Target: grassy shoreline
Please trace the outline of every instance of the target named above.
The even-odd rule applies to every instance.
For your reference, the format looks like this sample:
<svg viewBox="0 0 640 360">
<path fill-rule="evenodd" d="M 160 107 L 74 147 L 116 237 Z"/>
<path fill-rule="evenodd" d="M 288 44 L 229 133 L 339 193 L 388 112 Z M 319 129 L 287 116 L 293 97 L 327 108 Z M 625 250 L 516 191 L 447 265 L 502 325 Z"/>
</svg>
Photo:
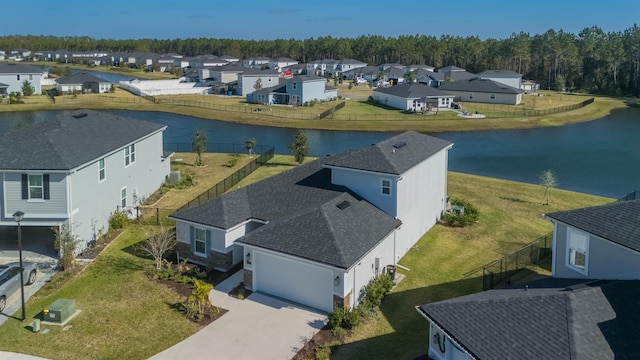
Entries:
<svg viewBox="0 0 640 360">
<path fill-rule="evenodd" d="M 288 118 L 272 116 L 266 112 L 233 112 L 188 106 L 146 102 L 123 90 L 117 89 L 115 97 L 126 98 L 130 102 L 115 102 L 92 95 L 80 95 L 72 101 L 56 102 L 38 100 L 33 103 L 8 105 L 0 105 L 0 112 L 66 110 L 72 110 L 86 108 L 98 110 L 109 110 L 118 109 L 138 111 L 157 111 L 241 124 L 303 129 L 348 131 L 397 132 L 410 130 L 432 133 L 451 131 L 467 131 L 538 128 L 590 121 L 607 116 L 614 110 L 628 107 L 633 100 L 629 99 L 595 96 L 594 103 L 576 110 L 535 117 L 505 117 L 478 119 L 445 119 L 433 117 L 408 116 L 399 120 L 368 120 L 366 114 L 359 114 L 364 120 L 342 120 L 324 119 L 302 120 Z M 69 64 L 36 63 L 40 65 L 58 66 L 90 71 L 98 71 L 154 79 L 164 79 L 173 77 L 167 73 L 156 73 L 130 69 L 107 68 L 103 66 L 91 67 Z M 369 95 L 371 90 L 359 87 L 349 90 L 345 83 L 338 86 L 340 95 L 348 98 L 347 102 L 352 105 Z M 202 96 L 194 101 L 214 102 L 218 100 L 212 96 Z M 586 99 L 592 96 L 564 94 L 565 99 L 573 97 Z M 293 111 L 309 112 L 308 108 L 293 109 Z M 219 102 L 224 103 L 229 99 L 220 98 Z M 542 97 L 537 103 L 542 103 L 547 97 Z M 392 117 L 397 111 L 388 110 Z M 473 109 L 475 104 L 468 104 L 469 109 Z M 341 114 L 342 109 L 335 114 Z"/>
</svg>

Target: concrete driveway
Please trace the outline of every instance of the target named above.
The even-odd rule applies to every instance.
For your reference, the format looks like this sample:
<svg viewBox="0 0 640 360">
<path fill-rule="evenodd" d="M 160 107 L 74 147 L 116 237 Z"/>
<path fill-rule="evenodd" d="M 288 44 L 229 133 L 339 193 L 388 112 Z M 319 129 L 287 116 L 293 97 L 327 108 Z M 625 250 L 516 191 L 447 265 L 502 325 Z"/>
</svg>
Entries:
<svg viewBox="0 0 640 360">
<path fill-rule="evenodd" d="M 49 281 L 50 277 L 58 271 L 57 264 L 57 259 L 37 253 L 29 251 L 23 251 L 23 262 L 33 262 L 37 268 L 37 276 L 35 284 L 24 286 L 25 302 L 42 287 L 45 283 Z M 7 299 L 7 305 L 4 312 L 0 313 L 0 326 L 11 316 L 21 317 L 20 309 L 21 305 L 20 291 L 17 291 Z M 4 264 L 19 261 L 18 251 L 12 250 L 0 250 L 0 264 Z M 27 321 L 32 321 L 28 317 Z"/>
<path fill-rule="evenodd" d="M 228 310 L 223 316 L 197 333 L 172 347 L 152 357 L 153 360 L 194 359 L 231 359 L 235 360 L 250 359 L 291 359 L 318 330 L 322 328 L 327 318 L 326 314 L 316 310 L 306 308 L 259 293 L 253 293 L 244 300 L 238 300 L 227 295 L 230 290 L 242 281 L 242 270 L 216 287 L 209 295 L 213 304 Z"/>
</svg>

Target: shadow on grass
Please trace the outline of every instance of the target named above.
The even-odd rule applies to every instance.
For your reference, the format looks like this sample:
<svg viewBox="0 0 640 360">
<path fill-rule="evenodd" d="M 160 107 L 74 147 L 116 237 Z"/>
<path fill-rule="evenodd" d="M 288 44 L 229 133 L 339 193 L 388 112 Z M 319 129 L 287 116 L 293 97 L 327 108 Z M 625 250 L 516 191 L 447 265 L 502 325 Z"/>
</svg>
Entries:
<svg viewBox="0 0 640 360">
<path fill-rule="evenodd" d="M 386 296 L 379 310 L 381 314 L 389 323 L 393 330 L 389 333 L 346 344 L 333 346 L 331 359 L 350 359 L 355 358 L 378 359 L 427 359 L 426 355 L 428 351 L 428 321 L 417 312 L 415 307 L 425 304 L 471 294 L 482 291 L 483 281 L 482 276 L 477 276 L 446 283 L 392 293 Z M 511 284 L 510 288 L 519 288 L 523 286 Z M 524 272 L 531 271 L 524 268 Z"/>
</svg>

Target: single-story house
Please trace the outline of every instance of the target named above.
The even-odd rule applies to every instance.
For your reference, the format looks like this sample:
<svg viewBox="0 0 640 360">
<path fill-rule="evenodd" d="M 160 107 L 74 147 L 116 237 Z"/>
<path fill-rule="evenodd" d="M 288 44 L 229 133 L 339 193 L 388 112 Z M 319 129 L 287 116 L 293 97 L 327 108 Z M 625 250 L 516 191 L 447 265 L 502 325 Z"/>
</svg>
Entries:
<svg viewBox="0 0 640 360">
<path fill-rule="evenodd" d="M 433 108 L 451 108 L 455 96 L 444 91 L 419 83 L 404 83 L 396 86 L 384 87 L 377 88 L 373 90 L 372 98 L 381 104 L 403 110 L 418 112 L 423 112 Z"/>
<path fill-rule="evenodd" d="M 112 83 L 99 77 L 85 73 L 80 73 L 56 79 L 56 90 L 61 93 L 70 93 L 74 92 L 89 93 L 106 93 L 110 91 Z"/>
<path fill-rule="evenodd" d="M 522 90 L 526 93 L 535 91 L 540 89 L 540 85 L 534 81 L 530 80 L 522 80 L 520 88 Z"/>
<path fill-rule="evenodd" d="M 486 79 L 475 78 L 473 79 L 441 83 L 439 89 L 456 96 L 460 101 L 471 102 L 501 104 L 516 105 L 520 104 L 522 100 L 522 91 L 518 88 L 514 88 L 495 81 Z"/>
<path fill-rule="evenodd" d="M 478 78 L 491 80 L 517 89 L 521 89 L 522 75 L 516 72 L 509 70 L 488 70 L 478 74 Z"/>
<path fill-rule="evenodd" d="M 363 288 L 376 276 L 385 272 L 388 265 L 394 265 L 441 216 L 446 207 L 448 150 L 453 146 L 449 142 L 415 132 L 406 132 L 364 149 L 347 151 L 331 156 L 323 157 L 261 181 L 236 190 L 197 206 L 180 210 L 168 217 L 176 221 L 177 249 L 181 257 L 225 271 L 243 261 L 244 284 L 248 289 L 269 294 L 325 311 L 340 307 L 355 307 L 361 299 Z"/>
<path fill-rule="evenodd" d="M 34 91 L 34 94 L 38 95 L 42 93 L 41 80 L 45 71 L 40 67 L 31 65 L 0 62 L 0 95 L 5 94 L 9 94 L 13 92 L 21 93 L 23 92 L 22 88 L 25 81 L 29 82 Z"/>
<path fill-rule="evenodd" d="M 590 359 L 607 360 L 640 358 L 640 348 L 635 344 L 640 336 L 640 312 L 637 305 L 640 298 L 640 281 L 624 280 L 595 281 L 556 279 L 543 279 L 525 286 L 489 291 L 418 306 L 417 311 L 428 320 L 428 336 L 424 343 L 430 359 L 439 360 L 453 359 L 460 360 L 543 360 Z"/>
</svg>

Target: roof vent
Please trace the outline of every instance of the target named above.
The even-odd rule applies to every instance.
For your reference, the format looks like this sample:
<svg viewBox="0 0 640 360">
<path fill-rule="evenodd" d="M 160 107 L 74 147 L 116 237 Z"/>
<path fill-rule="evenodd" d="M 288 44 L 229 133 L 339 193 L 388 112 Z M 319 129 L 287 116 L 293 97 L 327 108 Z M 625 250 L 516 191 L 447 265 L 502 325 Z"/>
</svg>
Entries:
<svg viewBox="0 0 640 360">
<path fill-rule="evenodd" d="M 77 119 L 80 118 L 86 117 L 89 114 L 85 113 L 82 113 L 73 115 L 72 116 Z"/>
<path fill-rule="evenodd" d="M 350 202 L 345 200 L 345 201 L 340 202 L 342 203 L 337 204 L 337 206 L 340 210 L 344 210 L 346 208 L 350 206 Z"/>
<path fill-rule="evenodd" d="M 393 144 L 393 148 L 398 149 L 402 148 L 402 147 L 406 146 L 406 142 L 400 142 Z"/>
</svg>

